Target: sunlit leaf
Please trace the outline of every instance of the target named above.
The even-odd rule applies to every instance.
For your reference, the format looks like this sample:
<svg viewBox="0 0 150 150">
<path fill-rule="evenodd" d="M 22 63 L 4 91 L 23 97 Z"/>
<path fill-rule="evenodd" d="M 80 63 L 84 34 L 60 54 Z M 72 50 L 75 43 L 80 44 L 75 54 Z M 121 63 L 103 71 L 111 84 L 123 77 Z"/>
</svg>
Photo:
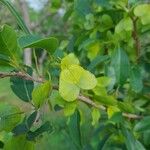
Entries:
<svg viewBox="0 0 150 150">
<path fill-rule="evenodd" d="M 150 24 L 150 4 L 139 4 L 141 5 L 137 5 L 134 10 L 134 14 L 141 19 L 141 21 L 143 25 Z"/>
<path fill-rule="evenodd" d="M 77 57 L 72 53 L 70 53 L 70 54 L 64 57 L 61 61 L 61 69 L 67 69 L 70 65 L 74 64 L 79 65 L 79 61 Z"/>
<path fill-rule="evenodd" d="M 63 80 L 64 79 L 60 79 L 59 84 L 59 92 L 62 97 L 67 101 L 72 101 L 76 100 L 79 95 L 80 89 L 77 85 L 73 84 Z"/>
<path fill-rule="evenodd" d="M 10 131 L 20 122 L 21 118 L 21 112 L 19 108 L 15 106 L 5 103 L 0 103 L 0 131 L 7 130 L 5 131 Z"/>
</svg>

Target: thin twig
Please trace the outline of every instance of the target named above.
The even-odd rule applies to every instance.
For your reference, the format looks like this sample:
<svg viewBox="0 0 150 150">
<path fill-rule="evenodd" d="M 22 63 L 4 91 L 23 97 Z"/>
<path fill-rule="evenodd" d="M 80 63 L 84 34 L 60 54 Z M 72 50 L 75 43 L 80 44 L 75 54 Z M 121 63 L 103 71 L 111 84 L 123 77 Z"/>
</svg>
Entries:
<svg viewBox="0 0 150 150">
<path fill-rule="evenodd" d="M 45 81 L 41 78 L 37 78 L 39 79 L 34 78 L 31 76 L 25 73 L 21 72 L 12 72 L 8 73 L 0 72 L 0 78 L 13 77 L 23 78 L 21 79 L 32 81 L 41 83 Z"/>
<path fill-rule="evenodd" d="M 20 72 L 16 72 L 6 73 L 0 72 L 0 78 L 12 77 L 16 77 L 21 78 L 25 80 L 34 81 L 34 82 L 43 83 L 45 80 L 41 78 L 36 79 L 29 75 L 25 73 Z M 85 102 L 85 103 L 90 105 L 101 110 L 106 111 L 107 108 L 104 106 L 96 103 L 91 100 L 90 98 L 80 94 L 77 99 L 83 102 Z M 135 114 L 125 113 L 122 114 L 122 115 L 127 118 L 132 119 L 140 119 L 144 117 Z M 59 89 L 57 85 L 53 85 L 53 89 L 56 90 L 58 90 Z"/>
</svg>

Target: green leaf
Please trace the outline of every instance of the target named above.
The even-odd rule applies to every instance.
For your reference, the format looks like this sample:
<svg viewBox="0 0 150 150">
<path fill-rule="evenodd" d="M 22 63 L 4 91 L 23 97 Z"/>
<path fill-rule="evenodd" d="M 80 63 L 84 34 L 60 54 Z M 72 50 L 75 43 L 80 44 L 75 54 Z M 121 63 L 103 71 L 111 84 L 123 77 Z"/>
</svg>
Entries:
<svg viewBox="0 0 150 150">
<path fill-rule="evenodd" d="M 33 124 L 34 123 L 37 116 L 37 111 L 34 111 L 27 119 L 26 123 L 28 128 L 29 130 Z"/>
<path fill-rule="evenodd" d="M 103 95 L 99 96 L 100 95 L 96 96 L 98 95 L 94 96 L 94 99 L 99 102 L 107 106 L 116 106 L 117 102 L 117 100 L 112 96 Z"/>
<path fill-rule="evenodd" d="M 10 131 L 20 122 L 21 118 L 21 113 L 18 107 L 10 105 L 11 104 L 4 103 L 0 103 L 0 131 L 6 130 L 4 131 Z"/>
<path fill-rule="evenodd" d="M 66 69 L 61 72 L 61 76 L 60 79 L 66 81 L 70 83 L 75 84 L 82 89 L 92 89 L 96 86 L 97 82 L 97 81 L 94 75 L 88 71 L 83 69 L 81 66 L 75 65 L 69 65 L 71 66 L 67 68 L 69 69 Z"/>
<path fill-rule="evenodd" d="M 94 15 L 90 13 L 91 14 L 87 14 L 85 18 L 86 18 L 86 22 L 84 24 L 85 29 L 88 30 L 92 30 L 90 29 L 94 28 Z"/>
<path fill-rule="evenodd" d="M 23 36 L 20 38 L 19 38 L 18 42 L 19 40 L 19 46 L 20 44 L 21 48 L 29 48 L 27 47 L 32 48 L 41 48 L 47 50 L 47 52 L 52 53 L 55 51 L 58 46 L 58 40 L 55 38 L 54 37 L 42 38 L 38 36 L 34 35 L 25 35 L 27 36 Z"/>
<path fill-rule="evenodd" d="M 109 5 L 109 0 L 95 0 L 96 4 L 101 6 L 104 7 L 108 7 Z"/>
<path fill-rule="evenodd" d="M 4 147 L 4 150 L 21 150 L 19 149 L 26 150 L 35 150 L 35 147 L 33 142 L 28 141 L 24 135 L 22 135 L 20 136 L 15 137 L 13 135 L 11 139 L 9 139 L 8 143 L 7 141 Z"/>
<path fill-rule="evenodd" d="M 141 4 L 139 5 L 138 5 L 135 7 L 134 12 L 135 16 L 136 16 L 140 18 L 143 25 L 145 25 L 150 24 L 150 4 Z"/>
<path fill-rule="evenodd" d="M 22 100 L 26 102 L 29 102 L 32 98 L 32 96 L 31 96 L 34 86 L 34 85 L 33 81 L 30 81 L 26 80 L 16 77 L 11 77 L 10 80 L 11 84 L 11 88 L 14 93 Z M 29 75 L 32 75 L 32 69 L 28 67 L 27 66 L 27 71 Z"/>
<path fill-rule="evenodd" d="M 37 115 L 37 111 L 34 111 L 26 120 L 26 116 L 24 120 L 21 124 L 18 124 L 12 131 L 12 133 L 16 136 L 27 133 L 28 132 L 35 121 Z"/>
<path fill-rule="evenodd" d="M 98 83 L 97 86 L 102 87 L 106 87 L 110 84 L 111 80 L 112 79 L 106 76 L 102 76 L 102 77 L 97 78 Z"/>
<path fill-rule="evenodd" d="M 108 118 L 110 118 L 108 119 L 112 118 L 113 115 L 121 111 L 120 110 L 118 107 L 114 106 L 109 106 L 107 109 Z"/>
<path fill-rule="evenodd" d="M 144 150 L 146 150 L 140 141 L 136 140 L 135 149 Z"/>
<path fill-rule="evenodd" d="M 67 69 L 69 66 L 74 64 L 79 65 L 79 61 L 77 57 L 72 53 L 70 53 L 70 54 L 64 57 L 61 61 L 61 69 L 64 70 L 62 69 Z"/>
<path fill-rule="evenodd" d="M 4 25 L 0 31 L 0 54 L 1 54 L 7 57 L 7 56 L 11 58 L 10 59 L 12 62 L 13 63 L 16 65 L 18 59 L 19 60 L 18 56 L 19 52 L 18 49 L 19 51 L 19 49 L 17 41 L 17 36 L 15 32 L 10 26 L 6 25 Z"/>
<path fill-rule="evenodd" d="M 28 126 L 24 123 L 22 123 L 18 125 L 12 130 L 12 132 L 14 135 L 15 136 L 16 136 L 27 133 L 29 130 L 27 127 Z"/>
<path fill-rule="evenodd" d="M 111 122 L 113 124 L 120 123 L 124 122 L 124 117 L 122 116 L 122 112 L 118 111 L 116 111 L 116 113 L 115 111 L 111 117 L 108 122 Z"/>
<path fill-rule="evenodd" d="M 89 0 L 76 0 L 74 3 L 74 7 L 75 11 L 78 15 L 80 17 L 84 17 L 91 12 L 91 1 Z"/>
<path fill-rule="evenodd" d="M 135 150 L 135 146 L 136 142 L 135 138 L 132 133 L 132 132 L 127 129 L 123 128 L 122 127 L 122 132 L 124 136 L 125 140 L 125 145 L 126 143 L 127 150 Z"/>
<path fill-rule="evenodd" d="M 135 67 L 131 69 L 130 76 L 130 84 L 134 92 L 135 91 L 137 93 L 141 92 L 143 88 L 143 84 L 142 77 L 141 73 L 138 67 Z"/>
<path fill-rule="evenodd" d="M 107 142 L 110 138 L 112 135 L 112 133 L 108 133 L 102 138 L 103 139 L 99 141 L 98 148 L 97 149 L 99 150 L 104 149 L 106 144 L 107 144 Z"/>
<path fill-rule="evenodd" d="M 116 78 L 117 79 L 117 83 L 122 85 L 123 84 L 124 84 L 127 79 L 129 75 L 129 72 L 130 66 L 128 57 L 124 50 L 120 48 L 116 49 L 118 50 L 115 50 L 114 54 L 112 55 L 111 64 L 114 69 Z"/>
<path fill-rule="evenodd" d="M 100 64 L 107 60 L 108 60 L 109 56 L 105 55 L 104 56 L 100 55 L 97 56 L 93 59 L 88 67 L 88 70 L 92 71 L 92 70 Z"/>
<path fill-rule="evenodd" d="M 134 128 L 134 131 L 138 132 L 142 132 L 150 130 L 150 117 L 149 116 L 144 118 L 136 124 Z"/>
<path fill-rule="evenodd" d="M 94 74 L 90 73 L 89 71 L 83 70 L 79 81 L 77 84 L 81 89 L 86 89 L 87 90 L 92 89 L 96 86 L 97 82 L 96 78 L 95 78 Z"/>
<path fill-rule="evenodd" d="M 68 82 L 62 79 L 61 78 L 60 76 L 59 87 L 59 92 L 61 96 L 62 96 L 64 100 L 69 101 L 67 102 L 74 101 L 79 96 L 80 88 L 76 85 Z"/>
<path fill-rule="evenodd" d="M 50 92 L 51 92 L 52 86 L 50 81 L 46 81 L 46 82 L 41 84 L 34 88 L 33 92 L 32 93 L 32 101 L 35 107 L 38 108 L 42 106 L 49 96 Z"/>
<path fill-rule="evenodd" d="M 77 102 L 68 102 L 70 103 L 66 103 L 63 110 L 64 110 L 64 114 L 65 116 L 69 116 L 73 115 L 77 107 Z"/>
<path fill-rule="evenodd" d="M 99 41 L 94 41 L 96 42 L 93 42 L 85 47 L 87 48 L 85 49 L 88 49 L 88 52 L 87 57 L 92 61 L 98 54 L 99 52 L 100 54 L 102 49 Z"/>
<path fill-rule="evenodd" d="M 57 106 L 64 107 L 65 103 L 67 102 L 60 96 L 59 91 L 53 90 L 52 91 L 50 95 L 50 99 L 49 97 L 51 107 L 55 110 L 56 105 Z"/>
<path fill-rule="evenodd" d="M 96 94 L 94 95 L 101 96 L 107 96 L 107 92 L 106 88 L 97 86 L 93 89 L 91 90 Z"/>
<path fill-rule="evenodd" d="M 10 26 L 6 25 L 4 25 L 0 31 L 0 53 L 5 55 L 9 55 L 9 56 L 13 57 L 16 52 L 17 48 L 18 50 L 17 40 L 17 36 L 15 32 Z"/>
<path fill-rule="evenodd" d="M 109 15 L 105 14 L 101 17 L 100 18 L 100 24 L 99 31 L 102 32 L 103 32 L 109 29 L 113 26 L 113 21 L 111 17 Z"/>
<path fill-rule="evenodd" d="M 99 120 L 101 115 L 100 116 L 100 111 L 98 109 L 94 108 L 92 110 L 92 125 L 93 125 L 97 124 Z"/>
<path fill-rule="evenodd" d="M 74 114 L 71 116 L 68 124 L 68 128 L 70 137 L 77 148 L 77 149 L 81 149 L 82 146 L 81 142 L 82 144 L 81 139 L 81 132 L 80 125 L 80 121 L 81 117 L 80 119 L 80 114 L 78 110 L 76 110 Z"/>
<path fill-rule="evenodd" d="M 77 98 L 79 94 L 80 88 L 83 89 L 91 89 L 95 87 L 97 83 L 97 81 L 94 75 L 88 71 L 85 70 L 81 67 L 77 65 L 71 65 L 66 69 L 64 69 L 61 71 L 59 85 L 59 90 L 60 94 L 64 99 L 68 101 L 72 101 L 76 99 Z"/>
<path fill-rule="evenodd" d="M 122 132 L 124 136 L 125 140 L 125 145 L 126 143 L 127 150 L 136 150 L 134 149 L 139 150 L 146 150 L 142 144 L 137 140 L 136 139 L 131 131 L 127 130 L 129 129 L 122 128 Z"/>
<path fill-rule="evenodd" d="M 51 133 L 53 130 L 53 129 L 49 121 L 46 122 L 33 132 L 31 131 L 29 131 L 27 135 L 27 139 L 31 141 L 34 140 L 35 140 L 35 138 L 39 136 L 45 132 L 47 132 Z"/>
<path fill-rule="evenodd" d="M 123 31 L 132 31 L 133 29 L 133 25 L 132 21 L 130 17 L 126 17 L 128 18 L 123 18 L 117 25 L 115 28 L 115 32 L 117 33 L 121 33 Z"/>
<path fill-rule="evenodd" d="M 125 102 L 118 102 L 118 106 L 121 111 L 130 113 L 134 113 L 135 110 L 134 109 L 133 105 L 129 104 L 131 103 Z"/>
</svg>

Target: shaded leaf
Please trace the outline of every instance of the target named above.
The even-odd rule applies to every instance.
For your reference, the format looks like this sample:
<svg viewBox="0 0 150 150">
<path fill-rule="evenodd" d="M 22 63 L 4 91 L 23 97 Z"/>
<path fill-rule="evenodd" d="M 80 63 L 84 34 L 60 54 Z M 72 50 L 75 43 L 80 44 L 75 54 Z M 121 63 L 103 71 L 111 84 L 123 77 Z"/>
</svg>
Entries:
<svg viewBox="0 0 150 150">
<path fill-rule="evenodd" d="M 134 106 L 131 104 L 127 102 L 118 102 L 118 106 L 121 111 L 130 113 L 134 113 L 135 111 Z"/>
<path fill-rule="evenodd" d="M 134 149 L 141 150 L 146 150 L 142 144 L 137 140 L 136 139 L 132 133 L 132 132 L 127 129 L 123 128 L 122 131 L 123 134 L 125 139 L 125 143 L 127 148 L 127 150 L 136 150 Z"/>
<path fill-rule="evenodd" d="M 135 146 L 136 142 L 135 138 L 132 133 L 132 132 L 127 129 L 123 128 L 122 127 L 122 132 L 124 136 L 125 140 L 125 145 L 126 143 L 127 150 L 135 150 Z"/>
<path fill-rule="evenodd" d="M 11 77 L 10 80 L 11 84 L 11 88 L 14 93 L 22 100 L 26 102 L 29 102 L 32 98 L 32 93 L 34 86 L 34 85 L 33 81 L 26 80 L 16 77 Z M 27 73 L 32 76 L 32 72 L 31 68 L 28 67 L 27 69 Z"/>
<path fill-rule="evenodd" d="M 45 132 L 47 132 L 51 133 L 53 129 L 49 121 L 45 122 L 42 126 L 41 124 L 41 127 L 36 130 L 33 132 L 34 131 L 29 131 L 27 134 L 27 139 L 31 141 L 35 139 L 37 137 Z"/>
<path fill-rule="evenodd" d="M 12 130 L 12 133 L 16 136 L 27 133 L 29 130 L 26 124 L 24 123 L 22 123 L 18 125 Z"/>
<path fill-rule="evenodd" d="M 32 100 L 33 104 L 37 107 L 35 108 L 38 108 L 44 104 L 44 103 L 47 99 L 48 98 L 52 88 L 51 83 L 50 81 L 46 81 L 46 82 L 41 84 L 34 88 L 33 92 L 32 93 Z"/>
<path fill-rule="evenodd" d="M 130 83 L 133 90 L 134 91 L 137 93 L 141 92 L 141 91 L 143 88 L 142 76 L 140 71 L 138 67 L 134 67 L 136 68 L 132 68 L 130 74 Z"/>
<path fill-rule="evenodd" d="M 27 118 L 27 122 L 26 123 L 29 130 L 35 121 L 37 115 L 37 111 L 35 111 Z"/>
<path fill-rule="evenodd" d="M 100 64 L 107 60 L 108 60 L 109 56 L 105 55 L 104 56 L 100 55 L 99 55 L 95 57 L 91 62 L 87 69 L 91 71 Z"/>
<path fill-rule="evenodd" d="M 0 148 L 3 149 L 4 145 L 4 144 L 1 140 L 0 142 Z"/>
<path fill-rule="evenodd" d="M 58 42 L 56 38 L 53 37 L 43 38 L 40 37 L 35 35 L 28 35 L 24 36 L 20 38 L 19 38 L 18 42 L 19 40 L 19 46 L 20 44 L 21 48 L 29 48 L 27 47 L 32 48 L 41 48 L 47 50 L 47 52 L 52 53 L 55 51 L 58 46 Z"/>
<path fill-rule="evenodd" d="M 149 116 L 144 118 L 135 125 L 134 130 L 138 132 L 142 132 L 145 131 L 150 130 L 150 117 Z"/>
<path fill-rule="evenodd" d="M 68 126 L 69 134 L 73 142 L 79 150 L 80 149 L 81 149 L 82 146 L 81 137 L 80 122 L 80 114 L 78 110 L 76 110 L 74 114 L 70 117 L 70 122 L 69 120 Z"/>
<path fill-rule="evenodd" d="M 117 48 L 119 49 L 115 50 L 114 54 L 112 55 L 111 64 L 113 66 L 115 73 L 115 74 L 118 84 L 121 84 L 122 85 L 127 79 L 129 75 L 129 68 L 130 70 L 129 60 L 127 55 L 124 50 L 121 49 L 121 48 Z"/>
</svg>

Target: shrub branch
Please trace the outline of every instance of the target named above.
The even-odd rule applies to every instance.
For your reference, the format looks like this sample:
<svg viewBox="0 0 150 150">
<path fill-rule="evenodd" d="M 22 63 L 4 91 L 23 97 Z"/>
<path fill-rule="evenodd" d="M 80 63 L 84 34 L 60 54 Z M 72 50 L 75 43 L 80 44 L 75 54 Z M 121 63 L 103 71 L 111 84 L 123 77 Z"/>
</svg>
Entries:
<svg viewBox="0 0 150 150">
<path fill-rule="evenodd" d="M 8 73 L 4 72 L 0 72 L 0 79 L 3 78 L 12 77 L 16 77 L 26 80 L 37 82 L 39 83 L 43 83 L 44 81 L 44 79 L 42 78 L 35 78 L 25 73 L 21 72 L 12 72 Z M 101 110 L 105 111 L 108 109 L 105 106 L 98 104 L 90 99 L 90 98 L 80 94 L 78 97 L 78 101 L 79 100 L 91 106 Z M 126 113 L 122 113 L 123 116 L 130 119 L 142 119 L 143 117 L 144 116 L 140 116 L 135 114 Z M 58 90 L 59 89 L 57 85 L 54 85 L 53 88 L 54 90 Z"/>
</svg>

